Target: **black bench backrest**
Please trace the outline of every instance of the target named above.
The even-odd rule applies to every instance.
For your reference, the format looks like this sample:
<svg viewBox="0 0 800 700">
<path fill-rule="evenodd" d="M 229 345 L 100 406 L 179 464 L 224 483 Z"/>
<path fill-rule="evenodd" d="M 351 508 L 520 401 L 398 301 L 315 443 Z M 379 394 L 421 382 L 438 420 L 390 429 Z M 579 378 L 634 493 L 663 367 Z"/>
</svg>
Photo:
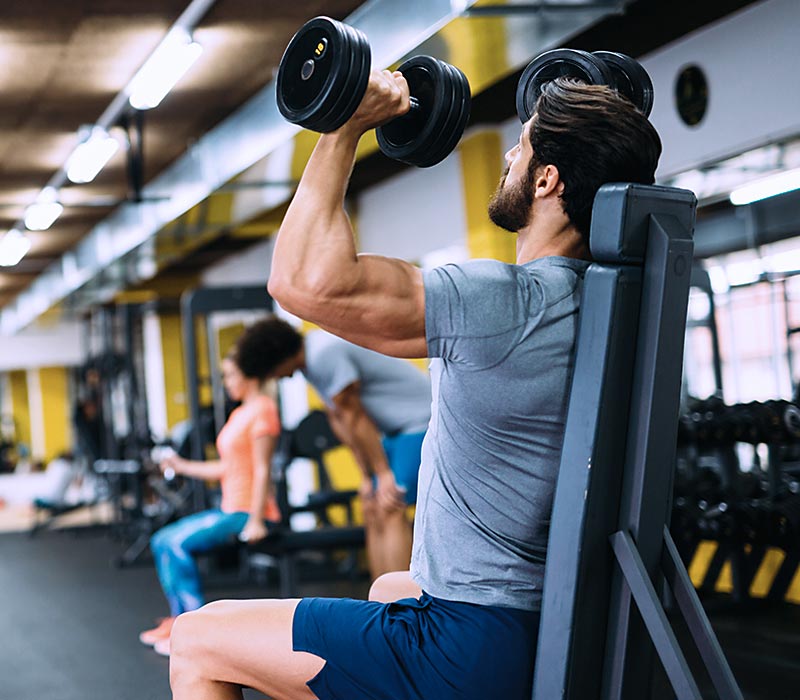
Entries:
<svg viewBox="0 0 800 700">
<path fill-rule="evenodd" d="M 693 193 L 672 188 L 614 183 L 600 189 L 594 204 L 590 241 L 594 263 L 588 268 L 584 281 L 573 378 L 559 473 L 551 522 L 533 697 L 538 700 L 571 698 L 585 700 L 600 697 L 609 631 L 614 568 L 609 536 L 622 527 L 621 519 L 629 518 L 631 494 L 642 490 L 630 482 L 631 459 L 642 452 L 637 439 L 629 439 L 629 433 L 650 429 L 636 420 L 643 395 L 652 396 L 655 363 L 663 363 L 665 351 L 673 353 L 666 366 L 658 368 L 668 386 L 674 383 L 674 397 L 663 395 L 664 411 L 676 422 L 688 286 L 691 264 L 695 201 Z M 666 518 L 667 494 L 648 527 L 659 521 L 659 538 Z M 674 431 L 671 457 L 667 449 L 666 461 L 674 460 Z M 637 530 L 638 523 L 627 523 L 624 528 Z M 664 319 L 664 303 L 673 305 Z M 673 339 L 667 338 L 666 327 L 672 328 Z"/>
</svg>

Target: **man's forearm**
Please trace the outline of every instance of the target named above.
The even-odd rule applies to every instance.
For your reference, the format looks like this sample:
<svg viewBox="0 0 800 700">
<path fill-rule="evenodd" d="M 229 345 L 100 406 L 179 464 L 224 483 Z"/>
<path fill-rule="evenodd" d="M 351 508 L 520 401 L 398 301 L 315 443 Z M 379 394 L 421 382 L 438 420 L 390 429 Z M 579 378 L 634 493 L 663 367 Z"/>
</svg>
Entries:
<svg viewBox="0 0 800 700">
<path fill-rule="evenodd" d="M 364 476 L 367 477 L 384 472 L 389 469 L 378 431 L 369 417 L 362 413 L 345 417 L 339 417 L 334 413 L 331 417 L 331 424 L 340 440 L 351 450 Z"/>
</svg>

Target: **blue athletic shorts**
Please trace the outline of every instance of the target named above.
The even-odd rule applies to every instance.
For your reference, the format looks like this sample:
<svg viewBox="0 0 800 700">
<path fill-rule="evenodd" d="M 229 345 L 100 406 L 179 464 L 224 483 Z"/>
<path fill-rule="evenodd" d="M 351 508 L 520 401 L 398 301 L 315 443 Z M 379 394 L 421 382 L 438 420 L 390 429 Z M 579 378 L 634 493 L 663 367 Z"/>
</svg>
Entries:
<svg viewBox="0 0 800 700">
<path fill-rule="evenodd" d="M 419 470 L 421 459 L 421 447 L 425 435 L 425 431 L 418 433 L 399 434 L 384 437 L 382 442 L 391 470 L 394 474 L 397 485 L 403 487 L 406 491 L 406 502 L 411 505 L 416 503 Z"/>
<path fill-rule="evenodd" d="M 530 700 L 540 613 L 536 612 L 447 601 L 423 594 L 419 600 L 410 598 L 389 604 L 348 599 L 305 598 L 296 607 L 293 625 L 293 650 L 315 654 L 327 663 L 307 685 L 322 700 Z"/>
</svg>

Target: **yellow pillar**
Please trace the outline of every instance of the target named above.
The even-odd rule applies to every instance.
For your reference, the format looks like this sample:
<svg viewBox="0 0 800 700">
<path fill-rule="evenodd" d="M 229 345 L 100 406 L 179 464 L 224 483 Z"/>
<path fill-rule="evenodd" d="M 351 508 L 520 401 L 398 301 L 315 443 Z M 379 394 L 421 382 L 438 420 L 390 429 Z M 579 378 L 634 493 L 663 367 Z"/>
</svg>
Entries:
<svg viewBox="0 0 800 700">
<path fill-rule="evenodd" d="M 14 421 L 16 443 L 25 445 L 29 452 L 31 448 L 31 421 L 26 370 L 12 370 L 8 375 L 10 386 L 12 413 Z"/>
<path fill-rule="evenodd" d="M 183 341 L 180 316 L 176 314 L 164 314 L 159 317 L 164 374 L 164 383 L 167 423 L 167 429 L 171 430 L 178 423 L 188 418 L 187 395 L 186 391 Z"/>
<path fill-rule="evenodd" d="M 63 367 L 46 367 L 39 370 L 39 379 L 42 398 L 42 420 L 44 440 L 44 458 L 47 463 L 62 453 L 71 449 L 72 443 L 72 435 L 70 423 L 70 411 L 68 393 L 68 384 L 67 369 Z"/>
<path fill-rule="evenodd" d="M 470 256 L 474 258 L 490 258 L 513 263 L 516 258 L 516 235 L 502 230 L 495 226 L 488 217 L 487 208 L 488 203 L 497 186 L 502 168 L 502 149 L 499 132 L 486 130 L 475 133 L 463 140 L 460 147 L 462 170 L 462 180 L 466 210 L 467 244 Z"/>
<path fill-rule="evenodd" d="M 219 357 L 217 361 L 223 360 L 245 330 L 245 324 L 241 322 L 237 322 L 227 326 L 221 327 L 217 330 L 217 340 Z"/>
</svg>

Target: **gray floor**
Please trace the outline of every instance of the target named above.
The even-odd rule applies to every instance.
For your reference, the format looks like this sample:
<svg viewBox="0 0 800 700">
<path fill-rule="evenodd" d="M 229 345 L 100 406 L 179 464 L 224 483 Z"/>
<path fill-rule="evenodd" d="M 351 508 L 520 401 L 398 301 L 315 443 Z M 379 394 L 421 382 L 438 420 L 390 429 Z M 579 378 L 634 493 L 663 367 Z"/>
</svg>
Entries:
<svg viewBox="0 0 800 700">
<path fill-rule="evenodd" d="M 123 547 L 102 534 L 47 532 L 34 539 L 12 533 L 0 536 L 0 700 L 169 700 L 167 661 L 139 643 L 136 637 L 142 628 L 167 611 L 152 568 L 148 564 L 119 571 L 110 564 Z M 747 700 L 796 700 L 800 695 L 800 607 L 787 605 L 779 608 L 733 608 L 723 600 L 704 601 L 720 640 Z M 274 595 L 276 588 L 236 582 L 235 572 L 213 578 L 216 584 L 207 591 L 209 599 Z M 325 584 L 305 583 L 300 594 L 364 597 L 368 583 L 342 581 Z M 663 678 L 652 697 L 662 700 L 675 697 L 663 688 Z M 264 697 L 250 692 L 248 700 Z"/>
<path fill-rule="evenodd" d="M 0 700 L 169 700 L 170 696 L 168 680 L 168 661 L 138 642 L 138 633 L 167 612 L 152 566 L 144 565 L 118 570 L 110 564 L 123 547 L 100 533 L 75 535 L 61 532 L 47 532 L 33 539 L 17 534 L 0 534 Z M 238 584 L 235 570 L 215 577 L 217 584 L 207 591 L 208 599 L 263 597 L 276 593 L 274 587 Z M 327 585 L 305 584 L 301 592 L 306 595 L 365 596 L 367 583 L 345 581 Z M 261 694 L 247 693 L 247 698 L 263 698 Z"/>
</svg>

